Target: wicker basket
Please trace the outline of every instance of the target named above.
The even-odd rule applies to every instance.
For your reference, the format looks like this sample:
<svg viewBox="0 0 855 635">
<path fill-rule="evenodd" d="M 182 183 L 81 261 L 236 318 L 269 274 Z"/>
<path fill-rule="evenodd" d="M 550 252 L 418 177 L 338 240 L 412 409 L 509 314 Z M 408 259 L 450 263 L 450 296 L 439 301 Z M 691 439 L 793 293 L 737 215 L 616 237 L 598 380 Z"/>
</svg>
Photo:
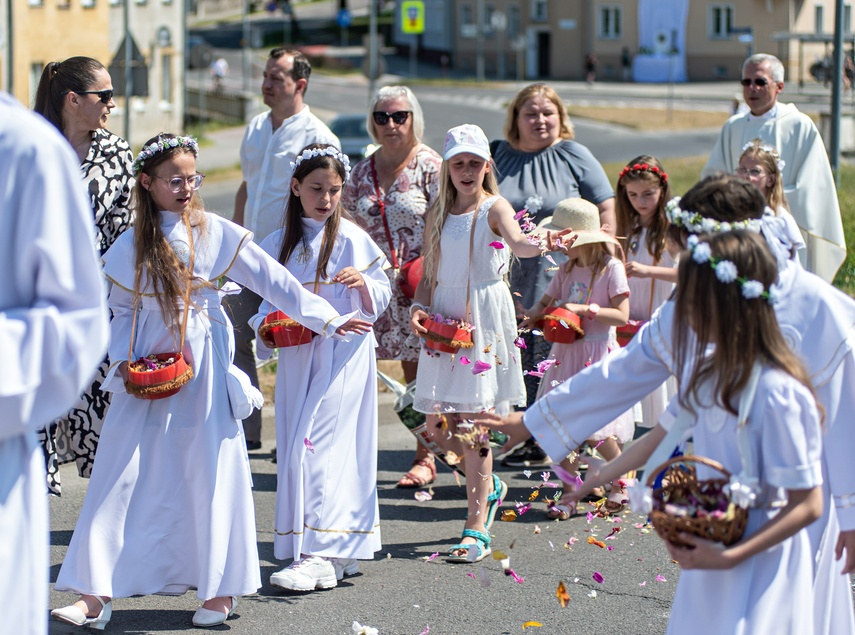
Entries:
<svg viewBox="0 0 855 635">
<path fill-rule="evenodd" d="M 313 331 L 300 324 L 281 311 L 273 311 L 266 316 L 263 324 L 259 327 L 258 332 L 268 345 L 272 343 L 274 348 L 284 348 L 309 343 L 315 335 Z"/>
<path fill-rule="evenodd" d="M 584 331 L 581 326 L 581 320 L 578 315 L 564 308 L 552 306 L 545 309 L 543 315 L 538 321 L 538 325 L 541 327 L 544 337 L 548 342 L 569 344 L 584 336 Z"/>
<path fill-rule="evenodd" d="M 653 509 L 650 514 L 655 530 L 664 540 L 680 546 L 689 546 L 679 540 L 678 533 L 686 533 L 729 546 L 739 541 L 744 533 L 749 511 L 730 502 L 723 489 L 729 482 L 731 475 L 722 465 L 713 460 L 698 456 L 679 456 L 672 458 L 651 472 L 647 479 L 647 485 L 652 488 L 657 476 L 664 471 L 661 487 L 653 489 Z M 727 509 L 723 516 L 681 516 L 665 512 L 665 504 L 678 504 L 690 496 L 702 503 L 725 496 L 728 502 Z M 698 481 L 694 464 L 702 464 L 722 473 L 723 477 Z"/>
<path fill-rule="evenodd" d="M 442 352 L 455 354 L 460 348 L 472 348 L 474 344 L 471 331 L 452 325 L 437 322 L 427 317 L 421 324 L 429 331 L 424 335 L 425 341 L 425 346 L 430 349 Z"/>
<path fill-rule="evenodd" d="M 193 377 L 193 371 L 191 366 L 187 364 L 181 353 L 173 352 L 147 356 L 163 362 L 174 360 L 169 365 L 155 369 L 149 369 L 143 357 L 128 365 L 128 378 L 125 384 L 126 391 L 140 398 L 153 400 L 166 398 L 179 392 L 180 388 Z"/>
</svg>

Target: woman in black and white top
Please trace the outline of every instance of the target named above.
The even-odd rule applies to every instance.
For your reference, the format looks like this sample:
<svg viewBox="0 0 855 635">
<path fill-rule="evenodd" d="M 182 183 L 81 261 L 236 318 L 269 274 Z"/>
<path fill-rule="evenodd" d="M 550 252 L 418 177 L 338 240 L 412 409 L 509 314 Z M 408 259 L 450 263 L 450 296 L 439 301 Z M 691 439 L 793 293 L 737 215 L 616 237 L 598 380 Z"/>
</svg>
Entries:
<svg viewBox="0 0 855 635">
<path fill-rule="evenodd" d="M 92 205 L 97 246 L 103 255 L 120 234 L 132 225 L 132 217 L 129 207 L 130 193 L 134 182 L 132 171 L 134 157 L 128 142 L 106 130 L 108 118 L 114 107 L 112 81 L 106 68 L 95 59 L 81 56 L 47 64 L 39 82 L 34 109 L 56 126 L 73 147 L 80 161 L 82 177 Z M 47 463 L 49 492 L 59 495 L 61 491 L 58 464 L 76 461 L 81 476 L 88 477 L 92 467 L 102 422 L 109 404 L 109 394 L 99 390 L 109 364 L 106 359 L 93 378 L 91 384 L 79 401 L 65 416 L 53 422 L 42 434 Z"/>
</svg>

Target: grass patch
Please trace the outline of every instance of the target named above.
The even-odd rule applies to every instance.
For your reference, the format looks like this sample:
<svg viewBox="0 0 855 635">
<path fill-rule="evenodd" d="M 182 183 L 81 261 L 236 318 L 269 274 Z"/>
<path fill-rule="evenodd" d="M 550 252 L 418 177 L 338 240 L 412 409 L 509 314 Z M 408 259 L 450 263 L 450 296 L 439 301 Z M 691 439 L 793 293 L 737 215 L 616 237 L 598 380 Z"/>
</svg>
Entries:
<svg viewBox="0 0 855 635">
<path fill-rule="evenodd" d="M 833 283 L 835 286 L 851 296 L 855 296 L 855 166 L 842 163 L 838 194 L 847 247 L 847 256 Z M 697 182 L 707 159 L 707 155 L 665 160 L 663 164 L 668 175 L 671 186 L 672 195 L 677 196 L 683 194 Z M 603 167 L 616 189 L 617 175 L 626 163 L 604 163 Z"/>
<path fill-rule="evenodd" d="M 625 126 L 640 131 L 676 131 L 711 128 L 720 128 L 730 116 L 727 112 L 720 112 L 700 110 L 683 110 L 675 109 L 670 111 L 660 108 L 632 108 L 573 106 L 568 106 L 568 112 L 571 118 L 575 117 Z"/>
</svg>

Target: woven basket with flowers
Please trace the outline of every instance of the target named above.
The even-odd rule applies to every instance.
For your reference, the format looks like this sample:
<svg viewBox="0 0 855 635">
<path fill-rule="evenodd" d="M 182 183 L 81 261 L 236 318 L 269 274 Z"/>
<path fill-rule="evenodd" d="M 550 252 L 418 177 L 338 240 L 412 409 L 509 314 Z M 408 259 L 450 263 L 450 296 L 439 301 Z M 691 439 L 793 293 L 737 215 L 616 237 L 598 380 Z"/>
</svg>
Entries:
<svg viewBox="0 0 855 635">
<path fill-rule="evenodd" d="M 259 336 L 270 346 L 274 348 L 284 348 L 309 343 L 316 334 L 281 311 L 273 311 L 266 316 L 262 324 L 258 329 Z"/>
<path fill-rule="evenodd" d="M 680 546 L 688 546 L 678 538 L 681 532 L 729 546 L 739 541 L 744 533 L 748 517 L 748 509 L 737 505 L 731 501 L 728 487 L 731 475 L 722 465 L 713 460 L 698 456 L 676 456 L 650 472 L 646 485 L 652 488 L 653 506 L 650 516 L 655 529 L 663 539 Z M 696 472 L 696 464 L 701 464 L 721 473 L 723 477 L 698 480 Z M 662 472 L 661 486 L 653 488 L 656 478 Z"/>
</svg>

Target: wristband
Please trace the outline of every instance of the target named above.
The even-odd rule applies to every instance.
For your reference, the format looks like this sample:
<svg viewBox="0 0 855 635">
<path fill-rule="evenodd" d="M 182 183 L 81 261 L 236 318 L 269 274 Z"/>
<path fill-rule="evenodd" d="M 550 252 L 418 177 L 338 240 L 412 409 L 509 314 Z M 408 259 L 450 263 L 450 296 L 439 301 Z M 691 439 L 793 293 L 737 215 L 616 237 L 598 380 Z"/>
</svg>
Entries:
<svg viewBox="0 0 855 635">
<path fill-rule="evenodd" d="M 592 320 L 596 318 L 600 310 L 600 305 L 593 303 L 588 306 L 587 315 Z"/>
</svg>

